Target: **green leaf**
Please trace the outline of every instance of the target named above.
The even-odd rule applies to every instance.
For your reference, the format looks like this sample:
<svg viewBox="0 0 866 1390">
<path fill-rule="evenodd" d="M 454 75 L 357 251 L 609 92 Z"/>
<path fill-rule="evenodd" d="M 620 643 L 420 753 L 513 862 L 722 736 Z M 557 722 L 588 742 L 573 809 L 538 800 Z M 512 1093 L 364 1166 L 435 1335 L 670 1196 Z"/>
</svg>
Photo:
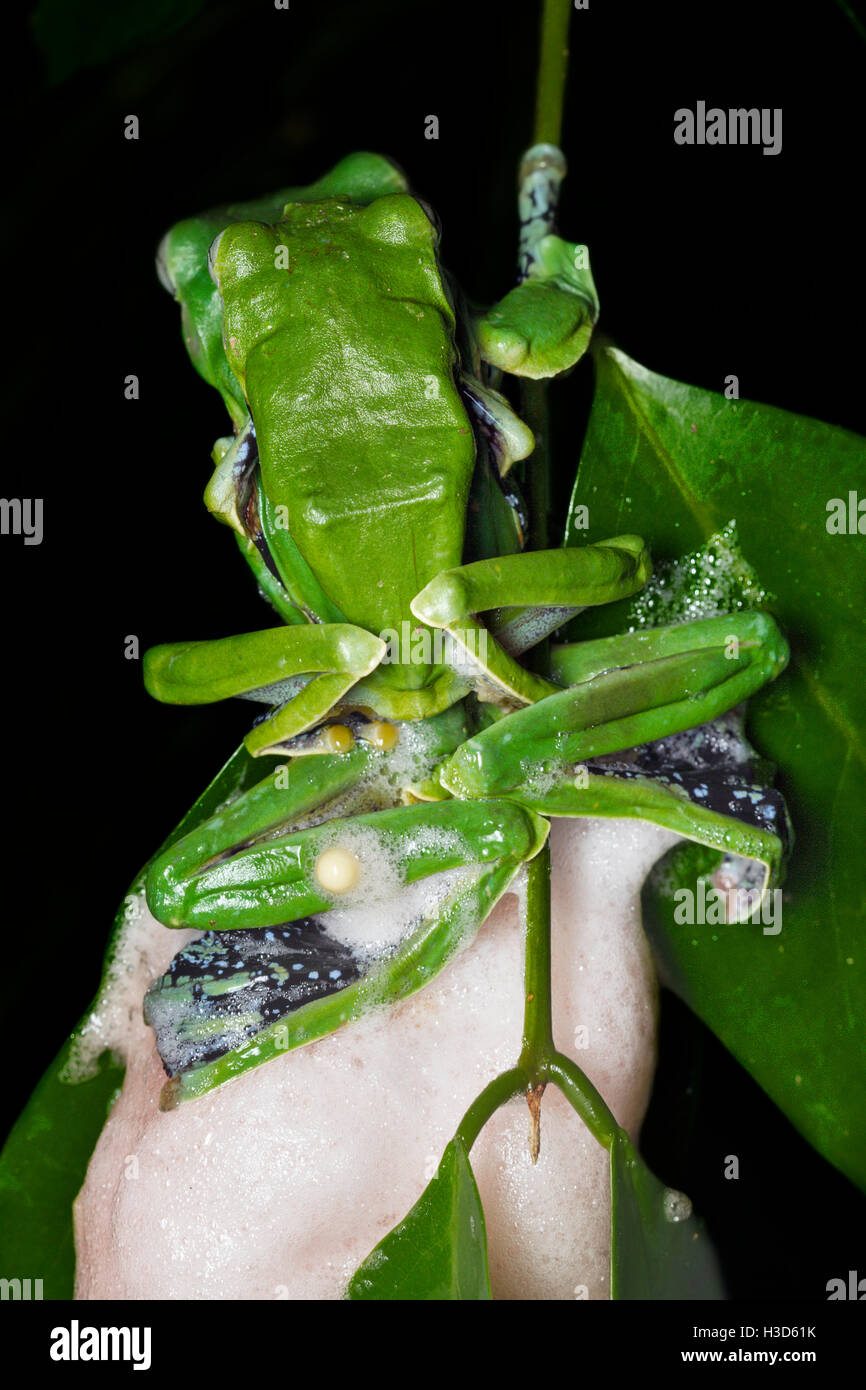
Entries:
<svg viewBox="0 0 866 1390">
<path fill-rule="evenodd" d="M 104 1057 L 97 1075 L 73 1087 L 59 1079 L 69 1059 L 71 1043 L 67 1042 L 42 1078 L 5 1145 L 0 1162 L 0 1265 L 6 1278 L 42 1279 L 44 1299 L 71 1299 L 73 1290 L 75 1259 L 72 1222 L 72 1204 L 82 1184 L 86 1168 L 124 1074 L 124 1069 Z"/>
<path fill-rule="evenodd" d="M 353 1300 L 423 1301 L 428 1300 L 490 1300 L 486 1231 L 480 1196 L 465 1147 L 458 1137 L 448 1144 L 436 1174 L 408 1215 L 378 1244 L 352 1277 L 346 1294 Z"/>
<path fill-rule="evenodd" d="M 750 701 L 748 732 L 760 752 L 774 760 L 797 835 L 784 893 L 781 933 L 766 935 L 760 925 L 678 927 L 673 921 L 672 894 L 679 887 L 696 888 L 695 874 L 713 868 L 703 850 L 677 849 L 644 892 L 645 924 L 666 964 L 673 986 L 757 1080 L 810 1142 L 852 1179 L 866 1185 L 866 1057 L 859 1037 L 866 1006 L 863 929 L 866 883 L 860 870 L 866 763 L 866 684 L 859 669 L 866 621 L 866 546 L 861 535 L 829 533 L 833 498 L 847 501 L 866 478 L 866 441 L 850 432 L 776 409 L 691 388 L 652 373 L 609 346 L 598 352 L 596 394 L 569 518 L 568 541 L 598 540 L 628 531 L 643 535 L 657 563 L 697 550 L 734 519 L 741 556 L 769 593 L 761 605 L 772 611 L 792 647 L 789 670 Z M 624 630 L 637 610 L 622 602 L 580 618 L 580 636 Z M 589 510 L 589 529 L 576 530 L 578 504 Z"/>
<path fill-rule="evenodd" d="M 96 1076 L 74 1083 L 63 1079 L 74 1043 L 74 1033 L 44 1074 L 8 1138 L 0 1157 L 0 1268 L 5 1278 L 42 1278 L 44 1299 L 66 1300 L 73 1297 L 75 1257 L 71 1206 L 83 1183 L 89 1161 L 104 1124 L 109 1106 L 123 1081 L 124 1067 L 105 1053 L 100 1059 Z M 241 746 L 221 770 L 166 842 L 170 843 L 212 815 L 225 800 L 252 785 L 261 776 L 261 769 Z M 106 954 L 107 967 L 124 921 L 124 908 L 120 908 Z M 144 869 L 130 891 L 141 887 Z"/>
<path fill-rule="evenodd" d="M 691 1205 L 685 1195 L 666 1188 L 654 1177 L 623 1131 L 619 1130 L 611 1149 L 611 1297 L 615 1300 L 722 1300 L 725 1296 L 716 1257 L 702 1225 L 691 1212 Z"/>
</svg>

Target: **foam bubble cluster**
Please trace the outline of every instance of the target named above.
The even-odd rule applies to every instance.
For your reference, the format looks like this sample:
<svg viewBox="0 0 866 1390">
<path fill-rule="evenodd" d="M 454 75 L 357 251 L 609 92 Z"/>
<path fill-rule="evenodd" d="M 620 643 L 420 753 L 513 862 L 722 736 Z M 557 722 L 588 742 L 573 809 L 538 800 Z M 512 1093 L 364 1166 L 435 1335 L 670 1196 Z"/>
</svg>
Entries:
<svg viewBox="0 0 866 1390">
<path fill-rule="evenodd" d="M 757 574 L 745 559 L 739 547 L 736 523 L 733 519 L 722 530 L 711 537 L 703 548 L 690 553 L 675 562 L 659 562 L 646 586 L 630 602 L 628 631 L 633 632 L 643 628 L 670 625 L 711 618 L 738 611 L 760 607 L 772 597 L 761 585 Z"/>
<path fill-rule="evenodd" d="M 95 1000 L 82 1025 L 73 1036 L 71 1051 L 61 1078 L 71 1084 L 89 1079 L 97 1073 L 99 1057 L 107 1050 L 124 1063 L 129 1060 L 129 1048 L 134 1022 L 140 1019 L 144 992 L 153 977 L 163 973 L 176 952 L 200 936 L 198 931 L 169 929 L 156 922 L 149 912 L 141 892 L 131 892 L 125 900 L 114 935 L 109 947 L 103 977 Z"/>
</svg>

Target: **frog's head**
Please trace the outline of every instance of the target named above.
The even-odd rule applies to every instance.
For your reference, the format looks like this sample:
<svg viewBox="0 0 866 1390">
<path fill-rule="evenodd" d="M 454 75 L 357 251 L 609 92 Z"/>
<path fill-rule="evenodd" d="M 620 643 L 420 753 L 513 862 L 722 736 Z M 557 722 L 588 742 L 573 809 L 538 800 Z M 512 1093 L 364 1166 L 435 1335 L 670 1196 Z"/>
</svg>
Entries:
<svg viewBox="0 0 866 1390">
<path fill-rule="evenodd" d="M 222 315 L 218 292 L 209 272 L 209 254 L 216 238 L 232 223 L 253 220 L 272 225 L 280 219 L 287 204 L 316 202 L 328 197 L 338 197 L 360 206 L 387 194 L 406 192 L 407 178 L 394 162 L 379 154 L 362 151 L 346 156 L 321 178 L 309 186 L 284 188 L 264 197 L 243 203 L 225 205 L 177 222 L 163 237 L 157 250 L 156 267 L 160 282 L 181 305 L 184 340 L 189 354 L 199 374 L 222 395 L 236 431 L 243 428 L 247 413 L 243 396 L 225 358 L 222 337 Z"/>
</svg>

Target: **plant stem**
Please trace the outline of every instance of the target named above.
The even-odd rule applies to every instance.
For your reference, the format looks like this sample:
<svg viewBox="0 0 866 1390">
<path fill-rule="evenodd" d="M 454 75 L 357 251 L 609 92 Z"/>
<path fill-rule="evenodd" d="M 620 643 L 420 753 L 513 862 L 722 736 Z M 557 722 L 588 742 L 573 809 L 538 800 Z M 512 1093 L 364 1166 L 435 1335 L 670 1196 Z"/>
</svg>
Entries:
<svg viewBox="0 0 866 1390">
<path fill-rule="evenodd" d="M 520 1094 L 533 1099 L 533 1161 L 537 1156 L 538 1107 L 544 1087 L 552 1081 L 562 1092 L 596 1140 L 609 1151 L 619 1130 L 616 1119 L 593 1084 L 576 1063 L 557 1051 L 553 1040 L 551 986 L 550 854 L 549 841 L 527 866 L 525 921 L 525 995 L 522 1049 L 517 1066 L 492 1080 L 466 1111 L 455 1134 L 469 1151 L 481 1130 L 498 1108 Z M 567 37 L 571 0 L 543 0 L 534 143 L 560 144 L 568 56 Z M 521 411 L 537 440 L 528 474 L 531 509 L 530 548 L 548 548 L 549 481 L 550 469 L 548 382 L 529 379 L 522 384 Z"/>
<path fill-rule="evenodd" d="M 533 1119 L 531 1147 L 534 1162 L 538 1156 L 540 1104 L 546 1078 L 544 1074 L 547 1057 L 554 1054 L 551 990 L 550 852 L 549 841 L 527 867 L 525 922 L 525 1000 L 522 1050 L 518 1066 L 523 1073 Z M 568 59 L 567 39 L 571 0 L 543 0 L 536 98 L 534 144 L 560 144 Z M 550 417 L 547 382 L 526 380 L 521 393 L 522 413 L 535 437 L 535 448 L 529 469 L 530 547 L 537 550 L 548 549 L 551 463 L 549 435 Z M 548 666 L 549 644 L 546 640 L 534 654 L 533 666 L 543 672 Z"/>
<path fill-rule="evenodd" d="M 559 146 L 561 136 L 568 57 L 568 27 L 572 0 L 544 0 L 541 27 L 539 67 L 537 80 L 534 143 L 547 143 Z"/>
<path fill-rule="evenodd" d="M 523 1093 L 526 1089 L 526 1078 L 521 1069 L 516 1067 L 496 1077 L 479 1095 L 468 1108 L 460 1122 L 455 1137 L 460 1139 L 468 1153 L 481 1130 L 497 1109 L 515 1096 Z"/>
<path fill-rule="evenodd" d="M 548 842 L 527 866 L 525 929 L 525 992 L 523 1042 L 519 1065 L 526 1075 L 531 1089 L 544 1080 L 542 1073 L 546 1059 L 554 1053 L 552 1026 L 550 917 L 550 851 Z"/>
<path fill-rule="evenodd" d="M 484 1125 L 501 1105 L 518 1095 L 528 1095 L 554 1080 L 600 1142 L 609 1148 L 617 1125 L 598 1093 L 576 1065 L 555 1050 L 552 1029 L 550 918 L 550 853 L 548 844 L 527 866 L 525 926 L 525 998 L 522 1049 L 518 1065 L 494 1079 L 468 1107 L 455 1134 L 469 1151 Z M 567 35 L 572 0 L 543 0 L 533 144 L 560 145 L 568 59 Z M 525 380 L 521 396 L 522 413 L 537 441 L 528 475 L 531 516 L 529 544 L 532 549 L 548 548 L 550 454 L 549 441 L 549 407 L 546 381 Z M 536 654 L 544 670 L 546 642 Z"/>
<path fill-rule="evenodd" d="M 530 515 L 530 529 L 529 544 L 531 549 L 547 549 L 549 544 L 549 533 L 548 520 L 550 484 L 549 416 L 548 385 L 547 381 L 525 380 L 521 387 L 521 413 L 536 439 L 535 447 L 527 467 Z"/>
<path fill-rule="evenodd" d="M 616 1120 L 600 1094 L 582 1070 L 570 1059 L 557 1051 L 547 1059 L 544 1069 L 544 1079 L 552 1082 L 558 1086 L 594 1137 L 606 1149 L 610 1149 L 619 1130 Z"/>
<path fill-rule="evenodd" d="M 568 30 L 571 0 L 543 0 L 536 93 L 534 144 L 546 143 L 558 146 L 561 139 L 568 61 Z M 521 400 L 523 416 L 536 437 L 536 446 L 528 470 L 529 496 L 531 520 L 530 545 L 535 550 L 548 548 L 550 491 L 549 407 L 546 381 L 525 380 L 522 385 Z"/>
<path fill-rule="evenodd" d="M 525 922 L 525 992 L 523 1046 L 516 1071 L 523 1091 L 530 1092 L 551 1082 L 558 1086 L 598 1142 L 609 1150 L 618 1130 L 615 1118 L 599 1093 L 577 1064 L 558 1051 L 553 1039 L 551 987 L 550 857 L 549 841 L 527 867 Z"/>
</svg>

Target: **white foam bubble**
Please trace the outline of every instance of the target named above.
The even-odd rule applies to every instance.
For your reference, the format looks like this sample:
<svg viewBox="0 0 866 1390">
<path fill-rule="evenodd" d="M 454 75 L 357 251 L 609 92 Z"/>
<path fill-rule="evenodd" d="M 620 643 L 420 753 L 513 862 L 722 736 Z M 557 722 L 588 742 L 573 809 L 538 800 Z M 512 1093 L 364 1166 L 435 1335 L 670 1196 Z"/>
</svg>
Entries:
<svg viewBox="0 0 866 1390">
<path fill-rule="evenodd" d="M 376 893 L 371 900 L 331 910 L 319 918 L 328 933 L 355 952 L 362 965 L 397 946 L 418 924 L 421 919 L 435 913 L 449 895 L 462 884 L 477 876 L 478 869 L 452 869 L 408 885 L 393 881 L 388 886 L 393 891 Z"/>
<path fill-rule="evenodd" d="M 702 549 L 689 553 L 676 562 L 659 562 L 646 586 L 631 600 L 629 632 L 643 628 L 677 624 L 759 607 L 771 597 L 761 585 L 757 574 L 745 559 L 739 547 L 736 523 L 733 519 L 722 530 L 711 537 Z"/>
<path fill-rule="evenodd" d="M 108 1050 L 122 1061 L 128 1060 L 128 1048 L 133 1022 L 140 1017 L 144 992 L 153 978 L 165 971 L 173 956 L 187 944 L 201 935 L 199 931 L 169 929 L 156 922 L 149 912 L 142 891 L 130 893 L 124 901 L 118 926 L 109 948 L 104 974 L 95 1000 L 84 1020 L 73 1036 L 71 1051 L 61 1079 L 72 1084 L 96 1075 L 99 1057 Z"/>
</svg>

